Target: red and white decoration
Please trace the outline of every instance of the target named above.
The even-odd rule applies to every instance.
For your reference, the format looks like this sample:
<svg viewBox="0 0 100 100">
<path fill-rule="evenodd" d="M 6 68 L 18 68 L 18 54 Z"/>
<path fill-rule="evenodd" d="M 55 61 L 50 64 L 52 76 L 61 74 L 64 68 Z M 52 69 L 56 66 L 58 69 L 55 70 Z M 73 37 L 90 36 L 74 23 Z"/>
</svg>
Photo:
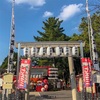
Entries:
<svg viewBox="0 0 100 100">
<path fill-rule="evenodd" d="M 48 89 L 48 85 L 47 84 L 45 85 L 44 86 L 46 92 Z"/>
<path fill-rule="evenodd" d="M 41 92 L 44 92 L 45 90 L 45 88 L 43 86 L 41 89 Z"/>
<path fill-rule="evenodd" d="M 48 68 L 48 77 L 49 75 L 48 79 L 58 79 L 58 68 Z"/>
</svg>

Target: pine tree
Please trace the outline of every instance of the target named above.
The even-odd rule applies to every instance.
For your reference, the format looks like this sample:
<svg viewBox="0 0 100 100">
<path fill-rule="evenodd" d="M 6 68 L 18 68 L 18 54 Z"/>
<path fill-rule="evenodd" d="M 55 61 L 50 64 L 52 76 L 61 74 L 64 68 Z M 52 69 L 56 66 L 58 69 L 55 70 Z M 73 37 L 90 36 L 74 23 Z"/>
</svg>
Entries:
<svg viewBox="0 0 100 100">
<path fill-rule="evenodd" d="M 45 31 L 43 32 L 38 31 L 38 32 L 40 36 L 39 38 L 39 36 L 35 37 L 34 35 L 34 39 L 37 41 L 62 41 L 69 40 L 69 37 L 67 36 L 63 33 L 64 31 L 63 27 L 61 27 L 61 23 L 64 21 L 61 20 L 60 22 L 59 18 L 52 17 L 48 18 L 48 20 L 46 20 L 46 22 L 43 21 L 44 26 L 41 28 Z"/>
</svg>

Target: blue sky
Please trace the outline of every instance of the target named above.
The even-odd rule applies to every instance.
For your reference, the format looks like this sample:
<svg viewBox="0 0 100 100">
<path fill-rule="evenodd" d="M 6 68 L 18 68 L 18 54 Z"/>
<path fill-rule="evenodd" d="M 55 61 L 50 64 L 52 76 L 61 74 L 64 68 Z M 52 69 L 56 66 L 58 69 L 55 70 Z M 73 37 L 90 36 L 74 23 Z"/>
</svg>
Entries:
<svg viewBox="0 0 100 100">
<path fill-rule="evenodd" d="M 16 0 L 15 3 L 15 39 L 17 42 L 20 41 L 34 42 L 33 36 L 38 36 L 37 30 L 42 31 L 43 31 L 42 29 L 43 23 L 41 23 L 50 17 L 53 16 L 61 19 L 64 20 L 61 26 L 65 29 L 65 32 L 63 32 L 69 36 L 70 36 L 75 32 L 79 34 L 78 27 L 81 21 L 81 19 L 83 16 L 86 17 L 86 13 L 84 10 L 85 4 L 85 0 Z M 12 8 L 11 1 L 13 0 L 0 0 L 0 65 L 4 59 L 8 54 L 9 50 L 9 41 L 10 37 L 11 19 L 11 6 Z M 97 1 L 95 0 L 90 0 L 88 1 L 94 3 Z M 16 49 L 15 50 L 16 52 Z"/>
</svg>

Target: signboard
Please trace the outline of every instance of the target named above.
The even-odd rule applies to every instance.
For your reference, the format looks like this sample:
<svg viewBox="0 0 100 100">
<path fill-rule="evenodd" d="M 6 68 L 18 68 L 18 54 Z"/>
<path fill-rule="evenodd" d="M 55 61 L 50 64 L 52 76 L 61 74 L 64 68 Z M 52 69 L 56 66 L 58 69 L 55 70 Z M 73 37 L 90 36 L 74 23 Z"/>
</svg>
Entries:
<svg viewBox="0 0 100 100">
<path fill-rule="evenodd" d="M 88 58 L 83 58 L 81 59 L 82 67 L 83 79 L 84 85 L 85 87 L 89 87 L 93 84 L 91 84 L 92 82 L 91 78 L 92 80 L 91 72 L 91 60 Z"/>
<path fill-rule="evenodd" d="M 28 84 L 29 77 L 29 73 L 31 61 L 30 59 L 21 59 L 20 72 L 19 73 L 18 86 L 19 89 L 26 89 Z"/>
<path fill-rule="evenodd" d="M 3 79 L 4 82 L 8 83 L 12 83 L 13 81 L 13 74 L 11 73 L 6 73 L 8 74 L 4 74 Z"/>
<path fill-rule="evenodd" d="M 42 74 L 31 74 L 31 78 L 42 78 Z"/>
<path fill-rule="evenodd" d="M 12 84 L 3 84 L 3 89 L 12 89 Z"/>
<path fill-rule="evenodd" d="M 3 89 L 12 89 L 13 83 L 13 74 L 11 73 L 6 73 L 5 75 L 4 73 L 3 80 Z"/>
</svg>

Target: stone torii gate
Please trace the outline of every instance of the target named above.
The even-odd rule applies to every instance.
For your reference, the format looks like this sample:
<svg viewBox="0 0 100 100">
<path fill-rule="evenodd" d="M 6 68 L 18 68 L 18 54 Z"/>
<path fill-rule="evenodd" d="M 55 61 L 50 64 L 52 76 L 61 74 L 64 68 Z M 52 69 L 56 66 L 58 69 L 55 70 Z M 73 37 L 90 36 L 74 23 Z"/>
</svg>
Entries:
<svg viewBox="0 0 100 100">
<path fill-rule="evenodd" d="M 42 41 L 40 42 L 17 42 L 15 46 L 18 50 L 18 58 L 17 62 L 18 60 L 17 65 L 17 75 L 18 77 L 19 67 L 20 49 L 24 49 L 26 47 L 30 48 L 34 47 L 39 48 L 43 47 L 47 48 L 49 46 L 53 48 L 56 48 L 58 46 L 63 48 L 64 47 L 69 47 L 70 48 L 70 52 L 72 48 L 72 47 L 77 46 L 79 49 L 80 47 L 80 54 L 82 54 L 78 57 L 83 57 L 83 48 L 85 45 L 85 43 L 81 41 Z M 71 54 L 67 56 L 65 55 L 61 55 L 63 54 L 59 55 L 59 56 L 54 53 L 52 53 L 54 54 L 49 56 L 52 57 L 68 57 L 69 66 L 70 76 L 71 81 L 72 95 L 72 99 L 74 100 L 78 100 L 77 92 L 76 85 L 75 74 L 74 70 L 74 66 L 72 52 L 70 53 Z M 41 56 L 36 55 L 34 56 L 29 56 L 32 57 L 39 57 Z M 42 55 L 41 57 L 48 57 L 48 55 Z"/>
</svg>

